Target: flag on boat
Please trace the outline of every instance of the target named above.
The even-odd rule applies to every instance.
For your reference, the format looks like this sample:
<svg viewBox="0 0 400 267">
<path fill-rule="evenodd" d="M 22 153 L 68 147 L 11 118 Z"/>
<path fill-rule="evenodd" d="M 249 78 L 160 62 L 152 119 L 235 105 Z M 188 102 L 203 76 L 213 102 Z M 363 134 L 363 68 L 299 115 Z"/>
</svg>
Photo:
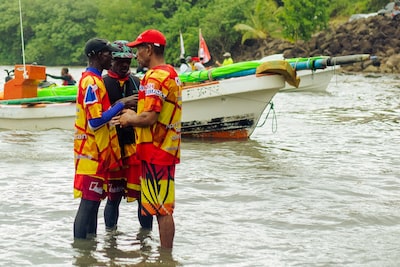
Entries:
<svg viewBox="0 0 400 267">
<path fill-rule="evenodd" d="M 199 30 L 199 46 L 198 57 L 203 60 L 201 60 L 201 63 L 204 64 L 210 61 L 211 57 L 211 56 L 208 49 L 207 45 L 202 35 L 201 30 L 200 28 Z"/>
<path fill-rule="evenodd" d="M 180 58 L 184 58 L 185 52 L 183 37 L 181 31 L 180 32 Z"/>
</svg>

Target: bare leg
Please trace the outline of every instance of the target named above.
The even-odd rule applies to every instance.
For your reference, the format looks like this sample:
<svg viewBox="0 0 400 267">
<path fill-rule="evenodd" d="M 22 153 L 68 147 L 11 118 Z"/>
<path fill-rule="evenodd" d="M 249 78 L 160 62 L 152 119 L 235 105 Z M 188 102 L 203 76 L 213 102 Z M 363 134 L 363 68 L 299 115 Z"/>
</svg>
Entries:
<svg viewBox="0 0 400 267">
<path fill-rule="evenodd" d="M 172 249 L 173 247 L 173 241 L 175 232 L 175 228 L 173 216 L 171 215 L 167 215 L 165 216 L 157 216 L 159 228 L 160 239 L 161 247 L 164 248 Z"/>
</svg>

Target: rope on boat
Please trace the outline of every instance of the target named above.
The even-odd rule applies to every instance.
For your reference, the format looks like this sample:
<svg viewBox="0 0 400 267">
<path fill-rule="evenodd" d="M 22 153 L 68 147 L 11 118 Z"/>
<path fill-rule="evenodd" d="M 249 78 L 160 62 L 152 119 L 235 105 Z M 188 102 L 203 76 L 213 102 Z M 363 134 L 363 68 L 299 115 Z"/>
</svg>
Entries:
<svg viewBox="0 0 400 267">
<path fill-rule="evenodd" d="M 262 125 L 257 125 L 257 128 L 260 127 L 264 126 L 269 116 L 271 111 L 272 111 L 272 115 L 273 114 L 271 127 L 272 129 L 272 133 L 275 133 L 277 130 L 277 118 L 276 113 L 274 107 L 274 105 L 272 101 L 270 101 L 269 104 L 270 107 L 266 116 L 261 124 Z"/>
<path fill-rule="evenodd" d="M 336 87 L 338 84 L 338 82 L 337 75 L 338 77 L 337 72 L 336 65 L 333 66 L 335 79 Z"/>
<path fill-rule="evenodd" d="M 209 69 L 207 73 L 209 81 L 213 81 L 212 73 L 212 69 Z"/>
</svg>

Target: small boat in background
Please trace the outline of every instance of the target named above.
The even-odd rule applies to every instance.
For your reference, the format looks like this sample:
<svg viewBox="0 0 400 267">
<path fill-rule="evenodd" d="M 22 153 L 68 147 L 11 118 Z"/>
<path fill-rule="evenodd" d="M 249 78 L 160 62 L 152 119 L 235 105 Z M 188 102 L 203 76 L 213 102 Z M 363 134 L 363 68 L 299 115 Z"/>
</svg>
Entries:
<svg viewBox="0 0 400 267">
<path fill-rule="evenodd" d="M 314 61 L 317 59 L 327 58 L 328 57 L 323 57 L 297 58 L 285 59 L 283 54 L 275 54 L 273 55 L 267 56 L 261 59 L 260 62 L 264 62 L 272 60 L 286 60 L 295 68 L 298 75 L 300 79 L 300 83 L 297 88 L 288 84 L 284 88 L 279 91 L 284 92 L 325 92 L 331 80 L 337 69 L 339 69 L 341 65 L 329 66 L 325 68 L 317 69 L 311 67 L 311 68 L 295 67 L 300 62 L 308 61 L 309 62 Z"/>
<path fill-rule="evenodd" d="M 265 62 L 281 60 L 288 62 L 297 73 L 297 75 L 300 79 L 300 83 L 298 87 L 287 84 L 281 91 L 289 92 L 302 91 L 310 91 L 321 92 L 325 91 L 336 70 L 340 68 L 341 65 L 351 64 L 368 60 L 376 60 L 376 57 L 371 56 L 368 54 L 360 54 L 344 56 L 332 57 L 322 56 L 306 58 L 298 58 L 284 59 L 282 54 L 271 55 L 260 60 L 256 60 L 240 62 L 225 66 L 204 70 L 180 74 L 180 78 L 184 83 L 201 82 L 250 75 L 254 74 L 259 66 Z"/>
<path fill-rule="evenodd" d="M 297 71 L 297 75 L 299 76 L 300 80 L 300 84 L 297 88 L 292 86 L 288 84 L 282 89 L 281 88 L 280 92 L 326 92 L 328 86 L 337 70 L 340 69 L 340 66 L 329 66 L 325 69 L 307 70 L 301 70 Z"/>
<path fill-rule="evenodd" d="M 355 55 L 336 56 L 338 57 L 321 56 L 306 58 L 296 58 L 286 59 L 296 71 L 301 80 L 301 82 L 298 88 L 295 88 L 288 85 L 281 91 L 293 92 L 300 91 L 321 92 L 325 92 L 335 72 L 343 66 L 355 63 L 363 62 L 369 60 L 374 64 L 379 64 L 378 58 L 369 54 L 353 54 Z"/>
<path fill-rule="evenodd" d="M 3 100 L 0 101 L 0 128 L 18 130 L 43 130 L 53 128 L 67 129 L 72 129 L 75 115 L 75 110 L 76 88 L 74 96 L 38 96 L 38 84 L 46 78 L 45 66 L 33 65 L 16 65 L 14 69 L 14 77 L 5 83 L 3 94 Z"/>
</svg>

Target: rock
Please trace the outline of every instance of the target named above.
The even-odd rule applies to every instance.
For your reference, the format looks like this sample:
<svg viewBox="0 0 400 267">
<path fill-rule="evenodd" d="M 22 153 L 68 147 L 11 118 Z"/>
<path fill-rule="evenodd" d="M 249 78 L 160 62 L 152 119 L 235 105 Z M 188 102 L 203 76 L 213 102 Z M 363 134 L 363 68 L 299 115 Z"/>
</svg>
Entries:
<svg viewBox="0 0 400 267">
<path fill-rule="evenodd" d="M 385 73 L 389 72 L 400 73 L 400 21 L 393 20 L 389 17 L 379 15 L 344 23 L 335 28 L 330 28 L 322 32 L 316 34 L 307 42 L 300 41 L 296 44 L 283 40 L 268 38 L 265 40 L 252 42 L 251 46 L 238 47 L 238 51 L 231 51 L 236 62 L 246 60 L 251 60 L 258 59 L 271 54 L 284 54 L 284 58 L 305 57 L 318 56 L 322 55 L 331 56 L 338 56 L 356 54 L 370 54 L 378 57 L 382 64 L 381 66 L 373 66 L 371 62 L 357 63 L 347 66 L 342 66 L 343 70 L 357 71 L 380 72 Z"/>
<path fill-rule="evenodd" d="M 390 69 L 392 73 L 396 72 L 397 74 L 400 70 L 400 54 L 393 54 L 395 55 L 391 55 L 386 62 L 386 66 Z"/>
</svg>

